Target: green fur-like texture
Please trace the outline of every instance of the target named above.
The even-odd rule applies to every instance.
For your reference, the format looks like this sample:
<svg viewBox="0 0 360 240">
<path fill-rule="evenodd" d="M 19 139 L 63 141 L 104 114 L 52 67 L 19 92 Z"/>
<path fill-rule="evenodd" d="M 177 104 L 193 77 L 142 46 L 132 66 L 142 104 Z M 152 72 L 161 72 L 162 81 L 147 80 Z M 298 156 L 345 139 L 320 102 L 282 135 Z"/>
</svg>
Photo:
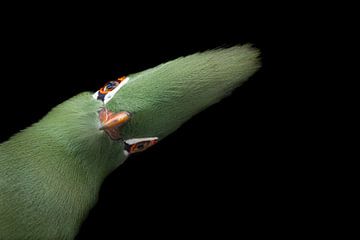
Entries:
<svg viewBox="0 0 360 240">
<path fill-rule="evenodd" d="M 0 145 L 0 239 L 74 239 L 82 222 L 96 202 L 101 185 L 105 177 L 125 161 L 122 141 L 113 141 L 102 131 L 98 130 L 100 124 L 97 113 L 102 103 L 92 98 L 91 93 L 81 93 L 52 109 L 43 119 L 15 135 Z M 174 131 L 194 115 L 209 106 L 219 101 L 246 80 L 260 67 L 259 52 L 248 44 L 229 48 L 212 50 L 180 58 L 139 73 L 130 75 L 130 80 L 114 97 L 106 106 L 113 112 L 126 111 L 132 113 L 132 118 L 121 131 L 125 139 L 140 137 L 157 137 L 161 140 Z"/>
</svg>

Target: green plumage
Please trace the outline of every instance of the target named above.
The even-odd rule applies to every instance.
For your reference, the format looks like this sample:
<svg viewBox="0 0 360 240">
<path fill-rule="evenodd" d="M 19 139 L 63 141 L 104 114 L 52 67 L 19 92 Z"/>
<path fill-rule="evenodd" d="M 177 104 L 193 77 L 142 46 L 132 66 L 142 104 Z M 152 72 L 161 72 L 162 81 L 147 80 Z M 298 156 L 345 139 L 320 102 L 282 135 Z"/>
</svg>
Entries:
<svg viewBox="0 0 360 240">
<path fill-rule="evenodd" d="M 102 131 L 98 130 L 100 124 L 97 113 L 102 103 L 93 99 L 90 93 L 82 93 L 57 106 L 37 123 L 15 135 L 0 145 L 0 239 L 73 239 L 88 212 L 95 204 L 100 187 L 105 177 L 125 161 L 122 142 L 113 141 Z M 258 51 L 247 45 L 203 52 L 177 59 L 148 70 L 129 76 L 130 80 L 107 105 L 112 112 L 127 111 L 132 113 L 132 119 L 122 128 L 123 139 L 157 136 L 161 140 L 198 112 L 220 100 L 247 79 L 259 68 Z"/>
</svg>

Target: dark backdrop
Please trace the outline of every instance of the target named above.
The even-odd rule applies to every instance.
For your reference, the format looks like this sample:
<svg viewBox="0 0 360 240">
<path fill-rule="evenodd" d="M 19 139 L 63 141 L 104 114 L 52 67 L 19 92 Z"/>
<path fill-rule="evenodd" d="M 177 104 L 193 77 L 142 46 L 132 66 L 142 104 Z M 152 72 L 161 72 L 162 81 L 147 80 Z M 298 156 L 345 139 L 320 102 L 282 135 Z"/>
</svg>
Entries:
<svg viewBox="0 0 360 240">
<path fill-rule="evenodd" d="M 16 15 L 4 21 L 1 48 L 2 62 L 0 76 L 2 87 L 2 108 L 1 141 L 7 140 L 11 135 L 37 121 L 53 107 L 82 91 L 95 91 L 106 81 L 126 74 L 141 71 L 177 57 L 212 48 L 250 42 L 262 52 L 263 68 L 229 97 L 199 114 L 166 139 L 147 151 L 130 157 L 124 164 L 106 179 L 100 193 L 99 201 L 81 228 L 78 239 L 88 239 L 94 236 L 117 236 L 146 234 L 150 236 L 191 236 L 207 234 L 214 235 L 241 235 L 243 230 L 250 233 L 278 231 L 285 225 L 291 225 L 285 220 L 300 208 L 291 205 L 292 200 L 298 197 L 291 191 L 296 183 L 293 175 L 298 174 L 296 158 L 298 153 L 288 150 L 293 141 L 287 137 L 294 132 L 294 126 L 289 126 L 291 104 L 286 101 L 286 95 L 291 95 L 293 90 L 288 83 L 291 76 L 287 74 L 282 55 L 290 49 L 283 48 L 289 35 L 280 34 L 279 23 L 273 19 L 274 15 L 256 11 L 253 7 L 242 9 L 227 5 L 226 10 L 214 8 L 212 12 L 199 10 L 192 12 L 151 12 L 134 14 L 123 7 L 116 13 L 100 14 L 83 10 L 56 13 L 48 12 L 38 15 Z M 216 125 L 208 124 L 214 116 L 218 119 Z"/>
</svg>

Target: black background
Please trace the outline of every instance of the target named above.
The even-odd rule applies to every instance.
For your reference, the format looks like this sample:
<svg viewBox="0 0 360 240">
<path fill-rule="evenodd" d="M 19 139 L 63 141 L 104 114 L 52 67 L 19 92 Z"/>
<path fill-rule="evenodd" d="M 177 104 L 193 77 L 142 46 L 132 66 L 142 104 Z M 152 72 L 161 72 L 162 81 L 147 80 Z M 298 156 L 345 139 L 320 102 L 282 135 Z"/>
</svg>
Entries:
<svg viewBox="0 0 360 240">
<path fill-rule="evenodd" d="M 249 42 L 261 50 L 263 67 L 247 82 L 229 97 L 201 113 L 182 126 L 179 130 L 146 152 L 132 156 L 118 169 L 106 179 L 100 193 L 98 202 L 81 228 L 78 239 L 88 239 L 95 236 L 111 237 L 127 235 L 168 236 L 241 235 L 243 231 L 253 233 L 278 231 L 285 226 L 291 228 L 290 218 L 302 208 L 301 199 L 293 190 L 297 185 L 296 177 L 302 167 L 297 159 L 301 153 L 291 150 L 297 128 L 291 124 L 293 106 L 288 97 L 295 93 L 287 67 L 293 63 L 283 57 L 293 47 L 289 42 L 292 33 L 282 26 L 288 16 L 282 16 L 280 21 L 275 20 L 275 12 L 266 10 L 260 11 L 253 6 L 213 6 L 211 11 L 201 8 L 189 12 L 190 5 L 183 9 L 175 4 L 168 10 L 137 12 L 136 9 L 117 6 L 115 10 L 92 10 L 67 8 L 63 11 L 42 11 L 38 14 L 28 12 L 24 9 L 8 18 L 2 24 L 1 64 L 2 108 L 1 141 L 5 141 L 13 134 L 37 121 L 56 105 L 83 91 L 95 91 L 106 81 L 127 74 L 140 71 L 178 57 L 213 48 Z"/>
</svg>

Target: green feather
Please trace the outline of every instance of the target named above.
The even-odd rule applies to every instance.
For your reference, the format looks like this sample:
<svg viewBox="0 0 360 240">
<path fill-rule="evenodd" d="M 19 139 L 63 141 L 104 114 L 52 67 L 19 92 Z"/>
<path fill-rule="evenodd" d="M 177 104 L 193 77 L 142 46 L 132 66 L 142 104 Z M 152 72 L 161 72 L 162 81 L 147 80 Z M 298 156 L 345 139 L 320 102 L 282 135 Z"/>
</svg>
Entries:
<svg viewBox="0 0 360 240">
<path fill-rule="evenodd" d="M 98 130 L 100 124 L 97 113 L 102 103 L 93 99 L 91 93 L 81 93 L 51 110 L 43 119 L 17 134 L 0 145 L 0 239 L 73 239 L 89 211 L 96 202 L 100 187 L 105 177 L 125 161 L 122 142 L 113 141 L 102 131 Z M 247 45 L 222 49 L 218 49 L 195 54 L 177 59 L 148 70 L 129 76 L 130 80 L 114 97 L 107 105 L 112 112 L 127 111 L 132 113 L 132 117 L 122 130 L 124 139 L 158 136 L 160 140 L 173 132 L 194 115 L 209 106 L 219 101 L 251 76 L 260 66 L 258 50 Z"/>
</svg>

